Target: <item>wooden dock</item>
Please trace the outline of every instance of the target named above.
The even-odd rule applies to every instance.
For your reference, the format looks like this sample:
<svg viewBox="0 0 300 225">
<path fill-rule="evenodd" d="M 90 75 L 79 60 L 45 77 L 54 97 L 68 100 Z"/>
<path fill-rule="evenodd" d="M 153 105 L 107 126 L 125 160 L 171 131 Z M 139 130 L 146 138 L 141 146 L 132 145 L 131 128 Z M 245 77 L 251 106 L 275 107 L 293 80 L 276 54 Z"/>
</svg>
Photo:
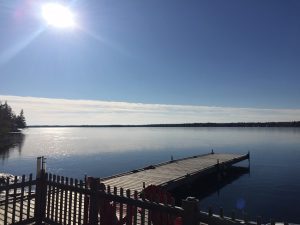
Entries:
<svg viewBox="0 0 300 225">
<path fill-rule="evenodd" d="M 154 185 L 163 187 L 169 190 L 173 189 L 181 185 L 194 181 L 202 176 L 206 176 L 231 166 L 234 164 L 244 160 L 249 159 L 249 154 L 216 154 L 212 152 L 211 154 L 199 155 L 177 160 L 172 160 L 161 164 L 153 165 L 140 169 L 108 177 L 101 179 L 101 182 L 107 185 L 121 187 L 125 189 L 135 190 L 141 192 L 145 186 Z"/>
<path fill-rule="evenodd" d="M 169 190 L 190 182 L 203 176 L 207 176 L 218 171 L 220 172 L 238 162 L 249 159 L 249 154 L 212 154 L 199 155 L 148 166 L 144 168 L 102 179 L 96 178 L 91 178 L 89 185 L 76 179 L 41 173 L 40 177 L 34 180 L 31 173 L 28 178 L 23 175 L 20 181 L 15 176 L 13 182 L 9 182 L 9 178 L 4 186 L 0 186 L 0 224 L 28 224 L 32 222 L 40 223 L 42 220 L 48 224 L 58 225 L 69 224 L 87 224 L 89 220 L 92 224 L 99 225 L 98 216 L 98 208 L 101 201 L 105 200 L 110 203 L 106 207 L 111 208 L 119 218 L 126 218 L 126 224 L 135 225 L 143 225 L 151 223 L 150 218 L 162 210 L 173 220 L 179 216 L 183 217 L 185 208 L 176 208 L 173 199 L 172 203 L 165 202 L 158 204 L 152 200 L 139 198 L 138 192 L 142 191 L 145 186 L 154 185 L 164 187 Z M 212 217 L 197 211 L 196 219 L 201 213 L 203 221 L 210 221 Z M 112 188 L 107 187 L 106 192 L 100 191 L 99 181 Z M 217 218 L 218 222 L 223 221 L 223 216 L 221 219 Z M 233 221 L 230 225 L 237 225 Z M 38 164 L 43 165 L 42 160 Z"/>
</svg>

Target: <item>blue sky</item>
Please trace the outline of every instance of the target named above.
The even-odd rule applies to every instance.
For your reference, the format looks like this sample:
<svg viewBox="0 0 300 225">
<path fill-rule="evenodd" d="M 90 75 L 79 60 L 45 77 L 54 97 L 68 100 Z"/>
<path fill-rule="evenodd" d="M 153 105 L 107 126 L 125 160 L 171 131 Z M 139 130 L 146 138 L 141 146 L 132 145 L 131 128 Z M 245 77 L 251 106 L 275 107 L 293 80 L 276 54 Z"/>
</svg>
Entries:
<svg viewBox="0 0 300 225">
<path fill-rule="evenodd" d="M 150 104 L 185 105 L 217 107 L 276 109 L 300 109 L 300 1 L 294 0 L 221 1 L 207 0 L 200 1 L 156 0 L 152 1 L 140 0 L 91 0 L 87 1 L 79 0 L 71 4 L 79 29 L 59 29 L 47 26 L 41 16 L 40 4 L 47 1 L 20 0 L 0 0 L 0 87 L 1 101 L 5 100 L 5 96 L 26 96 L 55 99 L 80 99 Z"/>
</svg>

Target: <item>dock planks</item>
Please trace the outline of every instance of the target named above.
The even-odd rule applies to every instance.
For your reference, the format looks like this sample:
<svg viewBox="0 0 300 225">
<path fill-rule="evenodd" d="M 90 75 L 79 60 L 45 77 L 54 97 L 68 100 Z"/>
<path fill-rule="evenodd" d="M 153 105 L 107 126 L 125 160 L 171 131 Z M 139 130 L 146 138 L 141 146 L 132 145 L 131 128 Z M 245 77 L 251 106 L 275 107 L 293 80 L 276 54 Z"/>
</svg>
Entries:
<svg viewBox="0 0 300 225">
<path fill-rule="evenodd" d="M 218 170 L 232 165 L 236 163 L 244 160 L 249 159 L 249 154 L 213 154 L 199 155 L 195 156 L 167 162 L 155 165 L 110 177 L 104 178 L 100 181 L 106 185 L 121 187 L 125 189 L 135 190 L 141 192 L 144 186 L 155 185 L 164 187 L 168 190 L 175 188 L 184 183 L 190 182 L 202 176 L 208 175 L 218 171 Z"/>
</svg>

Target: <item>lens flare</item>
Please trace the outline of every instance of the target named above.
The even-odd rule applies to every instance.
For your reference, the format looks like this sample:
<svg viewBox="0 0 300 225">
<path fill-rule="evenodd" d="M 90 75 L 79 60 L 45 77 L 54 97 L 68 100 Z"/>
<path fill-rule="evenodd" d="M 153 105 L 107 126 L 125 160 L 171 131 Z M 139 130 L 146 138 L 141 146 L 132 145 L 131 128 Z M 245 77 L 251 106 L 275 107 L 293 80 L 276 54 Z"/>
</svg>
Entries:
<svg viewBox="0 0 300 225">
<path fill-rule="evenodd" d="M 74 16 L 70 9 L 66 7 L 63 5 L 56 3 L 48 3 L 42 6 L 42 15 L 43 17 L 49 25 L 59 28 L 65 28 L 74 27 L 75 25 Z"/>
</svg>

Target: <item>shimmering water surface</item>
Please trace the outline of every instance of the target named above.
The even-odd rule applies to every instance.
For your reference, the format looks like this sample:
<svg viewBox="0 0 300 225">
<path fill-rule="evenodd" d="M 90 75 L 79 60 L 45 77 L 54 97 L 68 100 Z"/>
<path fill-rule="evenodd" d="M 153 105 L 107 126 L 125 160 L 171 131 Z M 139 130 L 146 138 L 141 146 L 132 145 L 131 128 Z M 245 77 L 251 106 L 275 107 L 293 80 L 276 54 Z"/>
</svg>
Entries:
<svg viewBox="0 0 300 225">
<path fill-rule="evenodd" d="M 242 176 L 201 200 L 200 207 L 205 208 L 210 205 L 217 207 L 222 206 L 226 214 L 230 215 L 232 208 L 239 212 L 246 211 L 250 218 L 254 220 L 256 216 L 261 215 L 267 219 L 271 217 L 277 220 L 285 220 L 300 223 L 300 128 L 295 128 L 31 128 L 23 131 L 23 135 L 16 135 L 12 143 L 0 147 L 0 171 L 17 175 L 28 174 L 35 171 L 36 156 L 45 156 L 47 160 L 47 170 L 60 175 L 78 178 L 83 178 L 85 174 L 93 176 L 102 177 L 134 169 L 148 165 L 170 160 L 171 155 L 176 159 L 177 158 L 210 152 L 212 148 L 216 152 L 251 153 L 251 166 L 250 173 Z M 247 166 L 249 162 L 244 162 L 242 166 Z"/>
</svg>

